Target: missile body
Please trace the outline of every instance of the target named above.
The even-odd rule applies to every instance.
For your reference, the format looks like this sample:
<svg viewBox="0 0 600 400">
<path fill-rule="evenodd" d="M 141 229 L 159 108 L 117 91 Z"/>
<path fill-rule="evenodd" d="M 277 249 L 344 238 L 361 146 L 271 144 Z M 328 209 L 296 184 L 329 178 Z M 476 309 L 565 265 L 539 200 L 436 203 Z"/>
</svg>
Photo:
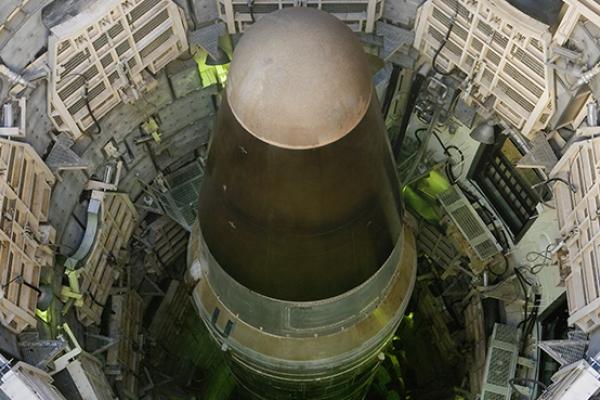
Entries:
<svg viewBox="0 0 600 400">
<path fill-rule="evenodd" d="M 405 226 L 394 164 L 365 54 L 358 39 L 343 23 L 328 14 L 314 9 L 295 8 L 282 10 L 263 17 L 246 32 L 235 49 L 225 94 L 220 107 L 200 194 L 199 218 L 192 232 L 188 262 L 195 281 L 193 296 L 198 312 L 218 344 L 226 352 L 234 375 L 251 399 L 358 399 L 363 398 L 386 346 L 400 322 L 414 285 L 416 257 L 413 233 Z"/>
</svg>

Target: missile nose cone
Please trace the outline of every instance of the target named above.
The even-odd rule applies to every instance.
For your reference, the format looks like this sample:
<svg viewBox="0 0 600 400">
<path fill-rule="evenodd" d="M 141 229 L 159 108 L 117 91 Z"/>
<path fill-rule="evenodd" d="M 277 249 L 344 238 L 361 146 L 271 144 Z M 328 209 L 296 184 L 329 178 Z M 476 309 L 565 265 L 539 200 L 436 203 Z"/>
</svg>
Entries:
<svg viewBox="0 0 600 400">
<path fill-rule="evenodd" d="M 360 42 L 356 36 L 345 24 L 329 14 L 317 10 L 305 8 L 290 8 L 266 15 L 246 32 L 236 48 L 231 66 L 226 93 L 232 112 L 240 124 L 255 137 L 274 146 L 291 149 L 304 149 L 320 147 L 339 140 L 355 128 L 364 116 L 369 106 L 372 94 L 371 76 L 367 60 Z"/>
<path fill-rule="evenodd" d="M 245 33 L 234 53 L 225 97 L 220 107 L 200 195 L 199 220 L 208 248 L 231 277 L 249 289 L 268 297 L 290 301 L 314 301 L 335 297 L 362 284 L 377 271 L 390 255 L 401 232 L 398 185 L 377 97 L 373 93 L 371 77 L 365 53 L 355 34 L 335 17 L 319 10 L 295 8 L 276 12 L 263 17 Z"/>
<path fill-rule="evenodd" d="M 249 398 L 276 399 L 362 400 L 376 370 L 381 353 L 399 325 L 416 279 L 416 256 L 414 234 L 404 220 L 397 174 L 377 96 L 374 92 L 366 56 L 356 35 L 337 19 L 319 10 L 293 7 L 264 16 L 246 31 L 235 50 L 226 90 L 219 109 L 199 196 L 198 220 L 192 231 L 188 263 L 197 281 L 192 294 L 200 316 L 221 348 L 226 349 L 235 378 Z"/>
</svg>

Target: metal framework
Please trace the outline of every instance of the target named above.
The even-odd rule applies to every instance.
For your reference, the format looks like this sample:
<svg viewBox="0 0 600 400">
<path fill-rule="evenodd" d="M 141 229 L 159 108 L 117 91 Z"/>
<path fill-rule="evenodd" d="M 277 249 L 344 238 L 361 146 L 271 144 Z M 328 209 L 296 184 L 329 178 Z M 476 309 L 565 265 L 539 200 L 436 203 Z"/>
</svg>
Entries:
<svg viewBox="0 0 600 400">
<path fill-rule="evenodd" d="M 589 20 L 596 26 L 600 26 L 600 5 L 594 1 L 588 0 L 563 0 L 566 6 L 566 8 L 560 23 L 554 35 L 554 41 L 559 45 L 563 45 L 571 36 L 577 24 Z"/>
<path fill-rule="evenodd" d="M 484 316 L 483 306 L 479 295 L 473 295 L 470 299 L 464 313 L 465 321 L 465 329 L 468 342 L 471 346 L 471 351 L 467 358 L 469 369 L 469 382 L 471 393 L 480 393 L 484 376 L 486 364 L 486 350 L 487 352 L 486 341 Z"/>
<path fill-rule="evenodd" d="M 127 245 L 138 220 L 138 214 L 127 194 L 97 191 L 93 190 L 88 211 L 88 223 L 80 248 L 66 261 L 67 272 L 73 297 L 79 299 L 74 303 L 77 307 L 77 316 L 81 323 L 86 326 L 99 323 L 103 309 L 110 293 L 110 289 L 119 273 L 118 264 L 119 254 L 122 248 Z"/>
<path fill-rule="evenodd" d="M 5 368 L 9 367 L 6 360 L 0 356 L 0 361 L 4 364 L 1 369 L 5 372 L 0 372 L 0 392 L 10 400 L 65 400 L 65 397 L 52 385 L 53 379 L 49 374 L 24 362 L 19 362 L 7 371 Z"/>
<path fill-rule="evenodd" d="M 107 354 L 106 366 L 108 373 L 115 376 L 125 395 L 133 399 L 137 399 L 138 379 L 139 371 L 142 359 L 142 353 L 143 341 L 141 333 L 143 304 L 142 299 L 134 290 L 111 296 L 112 313 L 109 324 L 109 336 L 118 340 L 116 344 L 108 349 Z"/>
<path fill-rule="evenodd" d="M 148 226 L 145 239 L 156 255 L 161 265 L 168 267 L 186 250 L 189 237 L 188 232 L 179 224 L 167 216 L 162 216 Z"/>
<path fill-rule="evenodd" d="M 184 319 L 186 310 L 189 310 L 192 304 L 190 300 L 189 291 L 185 284 L 174 280 L 170 284 L 168 289 L 161 303 L 156 312 L 148 330 L 151 337 L 157 340 L 163 338 L 176 337 L 180 329 L 180 322 Z"/>
<path fill-rule="evenodd" d="M 421 254 L 423 254 L 445 269 L 450 267 L 459 262 L 459 261 L 462 256 L 452 243 L 447 239 L 445 233 L 442 232 L 436 229 L 436 227 L 424 221 L 420 221 L 419 226 L 419 232 L 417 246 Z"/>
<path fill-rule="evenodd" d="M 48 3 L 46 0 L 3 0 L 0 12 L 0 48 L 4 47 L 11 39 L 16 31 L 18 30 L 27 19 L 37 12 Z"/>
<path fill-rule="evenodd" d="M 546 126 L 555 109 L 555 98 L 553 82 L 554 72 L 547 64 L 551 36 L 547 26 L 528 16 L 504 1 L 480 0 L 428 0 L 420 9 L 417 22 L 415 46 L 431 62 L 437 51 L 436 67 L 448 72 L 457 68 L 467 75 L 467 99 L 494 111 L 526 136 L 531 136 Z M 444 40 L 451 28 L 448 40 Z"/>
<path fill-rule="evenodd" d="M 464 195 L 461 190 L 456 187 L 452 186 L 449 190 L 439 195 L 438 198 L 446 212 L 458 228 L 477 256 L 482 260 L 487 260 L 499 253 L 501 249 L 493 235 Z"/>
<path fill-rule="evenodd" d="M 27 102 L 26 97 L 20 97 L 17 99 L 11 100 L 2 105 L 0 112 L 2 119 L 0 123 L 0 136 L 11 137 L 25 137 L 26 133 L 26 104 Z"/>
<path fill-rule="evenodd" d="M 113 392 L 103 371 L 101 362 L 97 358 L 86 352 L 82 352 L 77 358 L 69 363 L 66 368 L 69 374 L 73 380 L 82 398 L 86 400 L 110 400 L 114 399 Z"/>
<path fill-rule="evenodd" d="M 590 365 L 584 359 L 559 370 L 552 378 L 554 382 L 539 398 L 539 400 L 589 400 L 600 388 L 600 373 Z"/>
<path fill-rule="evenodd" d="M 87 11 L 52 28 L 49 40 L 48 57 L 51 73 L 48 88 L 49 115 L 56 128 L 61 131 L 67 131 L 76 139 L 100 118 L 121 102 L 136 101 L 154 80 L 146 70 L 154 74 L 185 51 L 188 47 L 185 20 L 179 7 L 172 0 L 103 0 L 95 2 Z"/>
<path fill-rule="evenodd" d="M 494 145 L 480 146 L 471 165 L 467 176 L 477 184 L 513 236 L 513 241 L 518 242 L 538 216 L 537 207 L 540 195 L 533 190 L 530 185 L 512 164 L 509 159 L 503 151 L 506 141 L 511 139 L 507 139 Z"/>
<path fill-rule="evenodd" d="M 182 226 L 188 231 L 191 231 L 194 222 L 196 218 L 196 211 L 198 207 L 199 188 L 204 175 L 204 169 L 202 165 L 199 161 L 195 161 L 166 176 L 158 175 L 152 188 L 153 194 L 167 215 Z"/>
<path fill-rule="evenodd" d="M 258 19 L 267 14 L 288 7 L 305 7 L 316 8 L 328 12 L 343 21 L 354 31 L 372 33 L 375 29 L 375 23 L 383 16 L 383 0 L 266 0 L 258 0 L 250 2 L 243 0 L 218 0 L 218 10 L 220 19 L 226 24 L 228 30 L 231 34 L 243 32 Z"/>
<path fill-rule="evenodd" d="M 36 326 L 35 313 L 37 302 L 41 269 L 54 264 L 54 253 L 51 247 L 54 242 L 56 234 L 54 228 L 47 223 L 52 187 L 56 178 L 29 144 L 0 139 L 0 322 L 14 333 L 19 333 L 29 326 Z"/>
<path fill-rule="evenodd" d="M 514 327 L 496 323 L 494 329 L 490 342 L 487 357 L 481 395 L 481 399 L 504 400 L 510 400 L 512 391 L 509 381 L 514 378 L 518 360 L 518 345 L 519 331 Z"/>
</svg>

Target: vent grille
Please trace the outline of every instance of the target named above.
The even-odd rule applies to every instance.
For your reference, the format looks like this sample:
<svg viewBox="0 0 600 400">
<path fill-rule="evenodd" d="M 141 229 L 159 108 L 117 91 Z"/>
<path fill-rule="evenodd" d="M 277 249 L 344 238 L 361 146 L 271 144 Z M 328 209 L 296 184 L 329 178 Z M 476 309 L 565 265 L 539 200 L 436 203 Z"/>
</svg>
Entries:
<svg viewBox="0 0 600 400">
<path fill-rule="evenodd" d="M 119 76 L 117 72 L 113 72 L 109 77 L 109 80 L 111 84 L 113 84 L 118 80 Z"/>
<path fill-rule="evenodd" d="M 469 243 L 479 258 L 485 260 L 499 253 L 500 247 L 489 230 L 463 194 L 457 188 L 453 187 L 438 197 L 443 207 Z"/>
<path fill-rule="evenodd" d="M 491 37 L 492 36 L 494 32 L 490 25 L 482 21 L 479 21 L 478 24 L 478 29 L 485 34 L 483 35 L 489 37 Z"/>
<path fill-rule="evenodd" d="M 543 95 L 543 90 L 531 80 L 517 70 L 514 66 L 510 64 L 505 64 L 504 70 L 508 75 L 520 84 L 530 92 L 533 96 L 540 97 Z"/>
<path fill-rule="evenodd" d="M 438 8 L 434 8 L 432 14 L 435 19 L 441 23 L 445 27 L 449 27 L 451 20 L 451 18 L 445 14 L 439 9 Z"/>
<path fill-rule="evenodd" d="M 137 31 L 134 34 L 134 41 L 138 42 L 145 37 L 168 19 L 169 15 L 168 10 L 165 9 L 149 22 Z"/>
<path fill-rule="evenodd" d="M 102 82 L 96 86 L 88 92 L 88 101 L 92 101 L 102 93 L 107 86 Z M 69 108 L 69 112 L 72 114 L 75 114 L 81 110 L 86 104 L 85 98 L 81 98 L 81 99 L 77 101 L 74 105 Z"/>
<path fill-rule="evenodd" d="M 459 202 L 462 201 L 462 197 L 458 191 L 458 190 L 454 189 L 450 189 L 439 196 L 441 201 L 445 204 L 451 205 Z"/>
<path fill-rule="evenodd" d="M 502 50 L 504 50 L 507 46 L 509 41 L 508 40 L 504 35 L 500 34 L 496 31 L 493 34 L 493 39 L 492 37 L 493 42 L 497 44 L 500 48 Z"/>
<path fill-rule="evenodd" d="M 517 58 L 527 67 L 541 78 L 545 78 L 545 69 L 543 64 L 532 56 L 520 48 L 515 45 L 513 48 L 513 55 Z"/>
<path fill-rule="evenodd" d="M 487 390 L 483 395 L 483 396 L 482 400 L 507 400 L 507 397 L 503 395 L 491 392 L 487 392 Z"/>
<path fill-rule="evenodd" d="M 120 56 L 126 52 L 131 48 L 128 40 L 125 40 L 116 47 L 116 51 L 118 56 Z"/>
<path fill-rule="evenodd" d="M 453 245 L 449 241 L 447 237 L 444 233 L 437 230 L 437 228 L 425 222 L 422 222 L 419 227 L 419 240 L 416 242 L 420 253 L 425 255 L 442 267 L 449 267 L 454 261 L 460 257 L 459 253 Z"/>
<path fill-rule="evenodd" d="M 108 31 L 108 33 L 112 39 L 116 38 L 120 33 L 124 31 L 124 29 L 123 25 L 119 22 L 118 23 L 111 27 Z"/>
<path fill-rule="evenodd" d="M 486 59 L 490 61 L 493 65 L 498 66 L 500 63 L 501 59 L 499 55 L 493 51 L 492 50 L 488 50 L 486 57 Z"/>
<path fill-rule="evenodd" d="M 495 254 L 497 253 L 497 249 L 495 245 L 492 241 L 485 241 L 476 245 L 475 246 L 475 251 L 479 254 Z"/>
<path fill-rule="evenodd" d="M 162 34 L 153 41 L 140 52 L 140 55 L 144 58 L 148 57 L 153 52 L 166 42 L 172 37 L 172 33 L 171 29 L 169 29 Z"/>
<path fill-rule="evenodd" d="M 508 386 L 509 380 L 509 368 L 512 356 L 512 352 L 497 348 L 491 348 L 490 365 L 490 371 L 487 378 L 487 383 L 502 387 Z"/>
<path fill-rule="evenodd" d="M 93 46 L 96 51 L 100 50 L 103 47 L 107 44 L 108 44 L 108 39 L 106 35 L 107 34 L 102 34 L 100 37 L 93 42 Z"/>
<path fill-rule="evenodd" d="M 102 67 L 105 68 L 109 66 L 114 60 L 112 54 L 108 53 L 105 57 L 104 56 L 101 60 Z"/>
<path fill-rule="evenodd" d="M 469 20 L 471 16 L 471 12 L 462 4 L 457 0 L 446 0 L 446 1 L 450 6 L 453 11 L 456 10 L 457 4 L 458 2 L 458 7 L 459 15 L 465 19 L 465 20 Z"/>
<path fill-rule="evenodd" d="M 512 391 L 509 381 L 515 376 L 518 354 L 518 331 L 515 327 L 501 324 L 495 324 L 488 351 L 486 360 L 486 364 L 482 389 L 482 399 L 499 399 L 506 400 L 510 399 Z"/>
<path fill-rule="evenodd" d="M 523 234 L 538 214 L 536 207 L 538 202 L 538 198 L 535 192 L 530 188 L 530 184 L 521 176 L 511 162 L 504 154 L 502 150 L 504 142 L 493 146 L 482 147 L 477 156 L 477 161 L 470 169 L 469 178 L 473 179 L 481 189 L 495 209 L 502 220 L 517 239 Z"/>
<path fill-rule="evenodd" d="M 66 62 L 63 66 L 63 70 L 61 74 L 61 78 L 67 77 L 78 67 L 86 61 L 87 61 L 89 57 L 89 53 L 86 51 L 81 51 L 74 56 Z"/>
<path fill-rule="evenodd" d="M 486 68 L 483 73 L 482 77 L 482 81 L 486 84 L 487 87 L 491 87 L 492 83 L 494 79 L 494 75 L 490 70 Z"/>
<path fill-rule="evenodd" d="M 166 177 L 166 181 L 168 185 L 168 189 L 165 193 L 157 188 L 154 189 L 155 196 L 167 214 L 187 230 L 191 232 L 191 227 L 195 220 L 199 193 L 198 189 L 204 175 L 204 170 L 199 162 L 194 162 L 180 169 Z"/>
<path fill-rule="evenodd" d="M 133 9 L 130 15 L 132 23 L 134 23 L 148 12 L 153 8 L 160 3 L 161 0 L 143 0 L 137 7 Z"/>
<path fill-rule="evenodd" d="M 459 208 L 454 211 L 453 215 L 459 222 L 460 220 L 461 227 L 465 235 L 468 240 L 472 240 L 477 237 L 485 233 L 485 231 L 480 220 L 479 221 L 466 205 Z"/>
<path fill-rule="evenodd" d="M 73 94 L 79 89 L 81 89 L 84 85 L 86 81 L 87 80 L 82 77 L 79 76 L 74 79 L 72 83 L 70 84 L 60 92 L 60 97 L 63 101 L 64 100 L 69 97 Z"/>
<path fill-rule="evenodd" d="M 531 103 L 525 98 L 503 81 L 503 80 L 499 80 L 498 83 L 499 88 L 514 102 L 523 108 L 526 112 L 532 112 L 535 107 L 535 105 Z"/>
<path fill-rule="evenodd" d="M 496 325 L 496 331 L 494 337 L 495 340 L 509 344 L 516 345 L 518 344 L 517 337 L 514 327 L 501 324 Z"/>
</svg>

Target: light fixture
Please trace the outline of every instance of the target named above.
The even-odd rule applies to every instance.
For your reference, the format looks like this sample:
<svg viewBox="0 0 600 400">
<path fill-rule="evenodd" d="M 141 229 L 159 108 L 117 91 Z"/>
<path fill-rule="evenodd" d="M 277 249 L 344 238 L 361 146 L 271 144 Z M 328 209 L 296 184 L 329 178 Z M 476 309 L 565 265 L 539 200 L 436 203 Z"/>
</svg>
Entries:
<svg viewBox="0 0 600 400">
<path fill-rule="evenodd" d="M 496 137 L 494 123 L 488 119 L 479 125 L 471 132 L 470 136 L 475 140 L 483 144 L 491 145 L 495 143 Z"/>
<path fill-rule="evenodd" d="M 227 54 L 219 47 L 218 49 L 217 47 L 217 57 L 213 57 L 210 52 L 208 53 L 205 64 L 210 66 L 214 66 L 227 64 L 231 62 Z"/>
</svg>

